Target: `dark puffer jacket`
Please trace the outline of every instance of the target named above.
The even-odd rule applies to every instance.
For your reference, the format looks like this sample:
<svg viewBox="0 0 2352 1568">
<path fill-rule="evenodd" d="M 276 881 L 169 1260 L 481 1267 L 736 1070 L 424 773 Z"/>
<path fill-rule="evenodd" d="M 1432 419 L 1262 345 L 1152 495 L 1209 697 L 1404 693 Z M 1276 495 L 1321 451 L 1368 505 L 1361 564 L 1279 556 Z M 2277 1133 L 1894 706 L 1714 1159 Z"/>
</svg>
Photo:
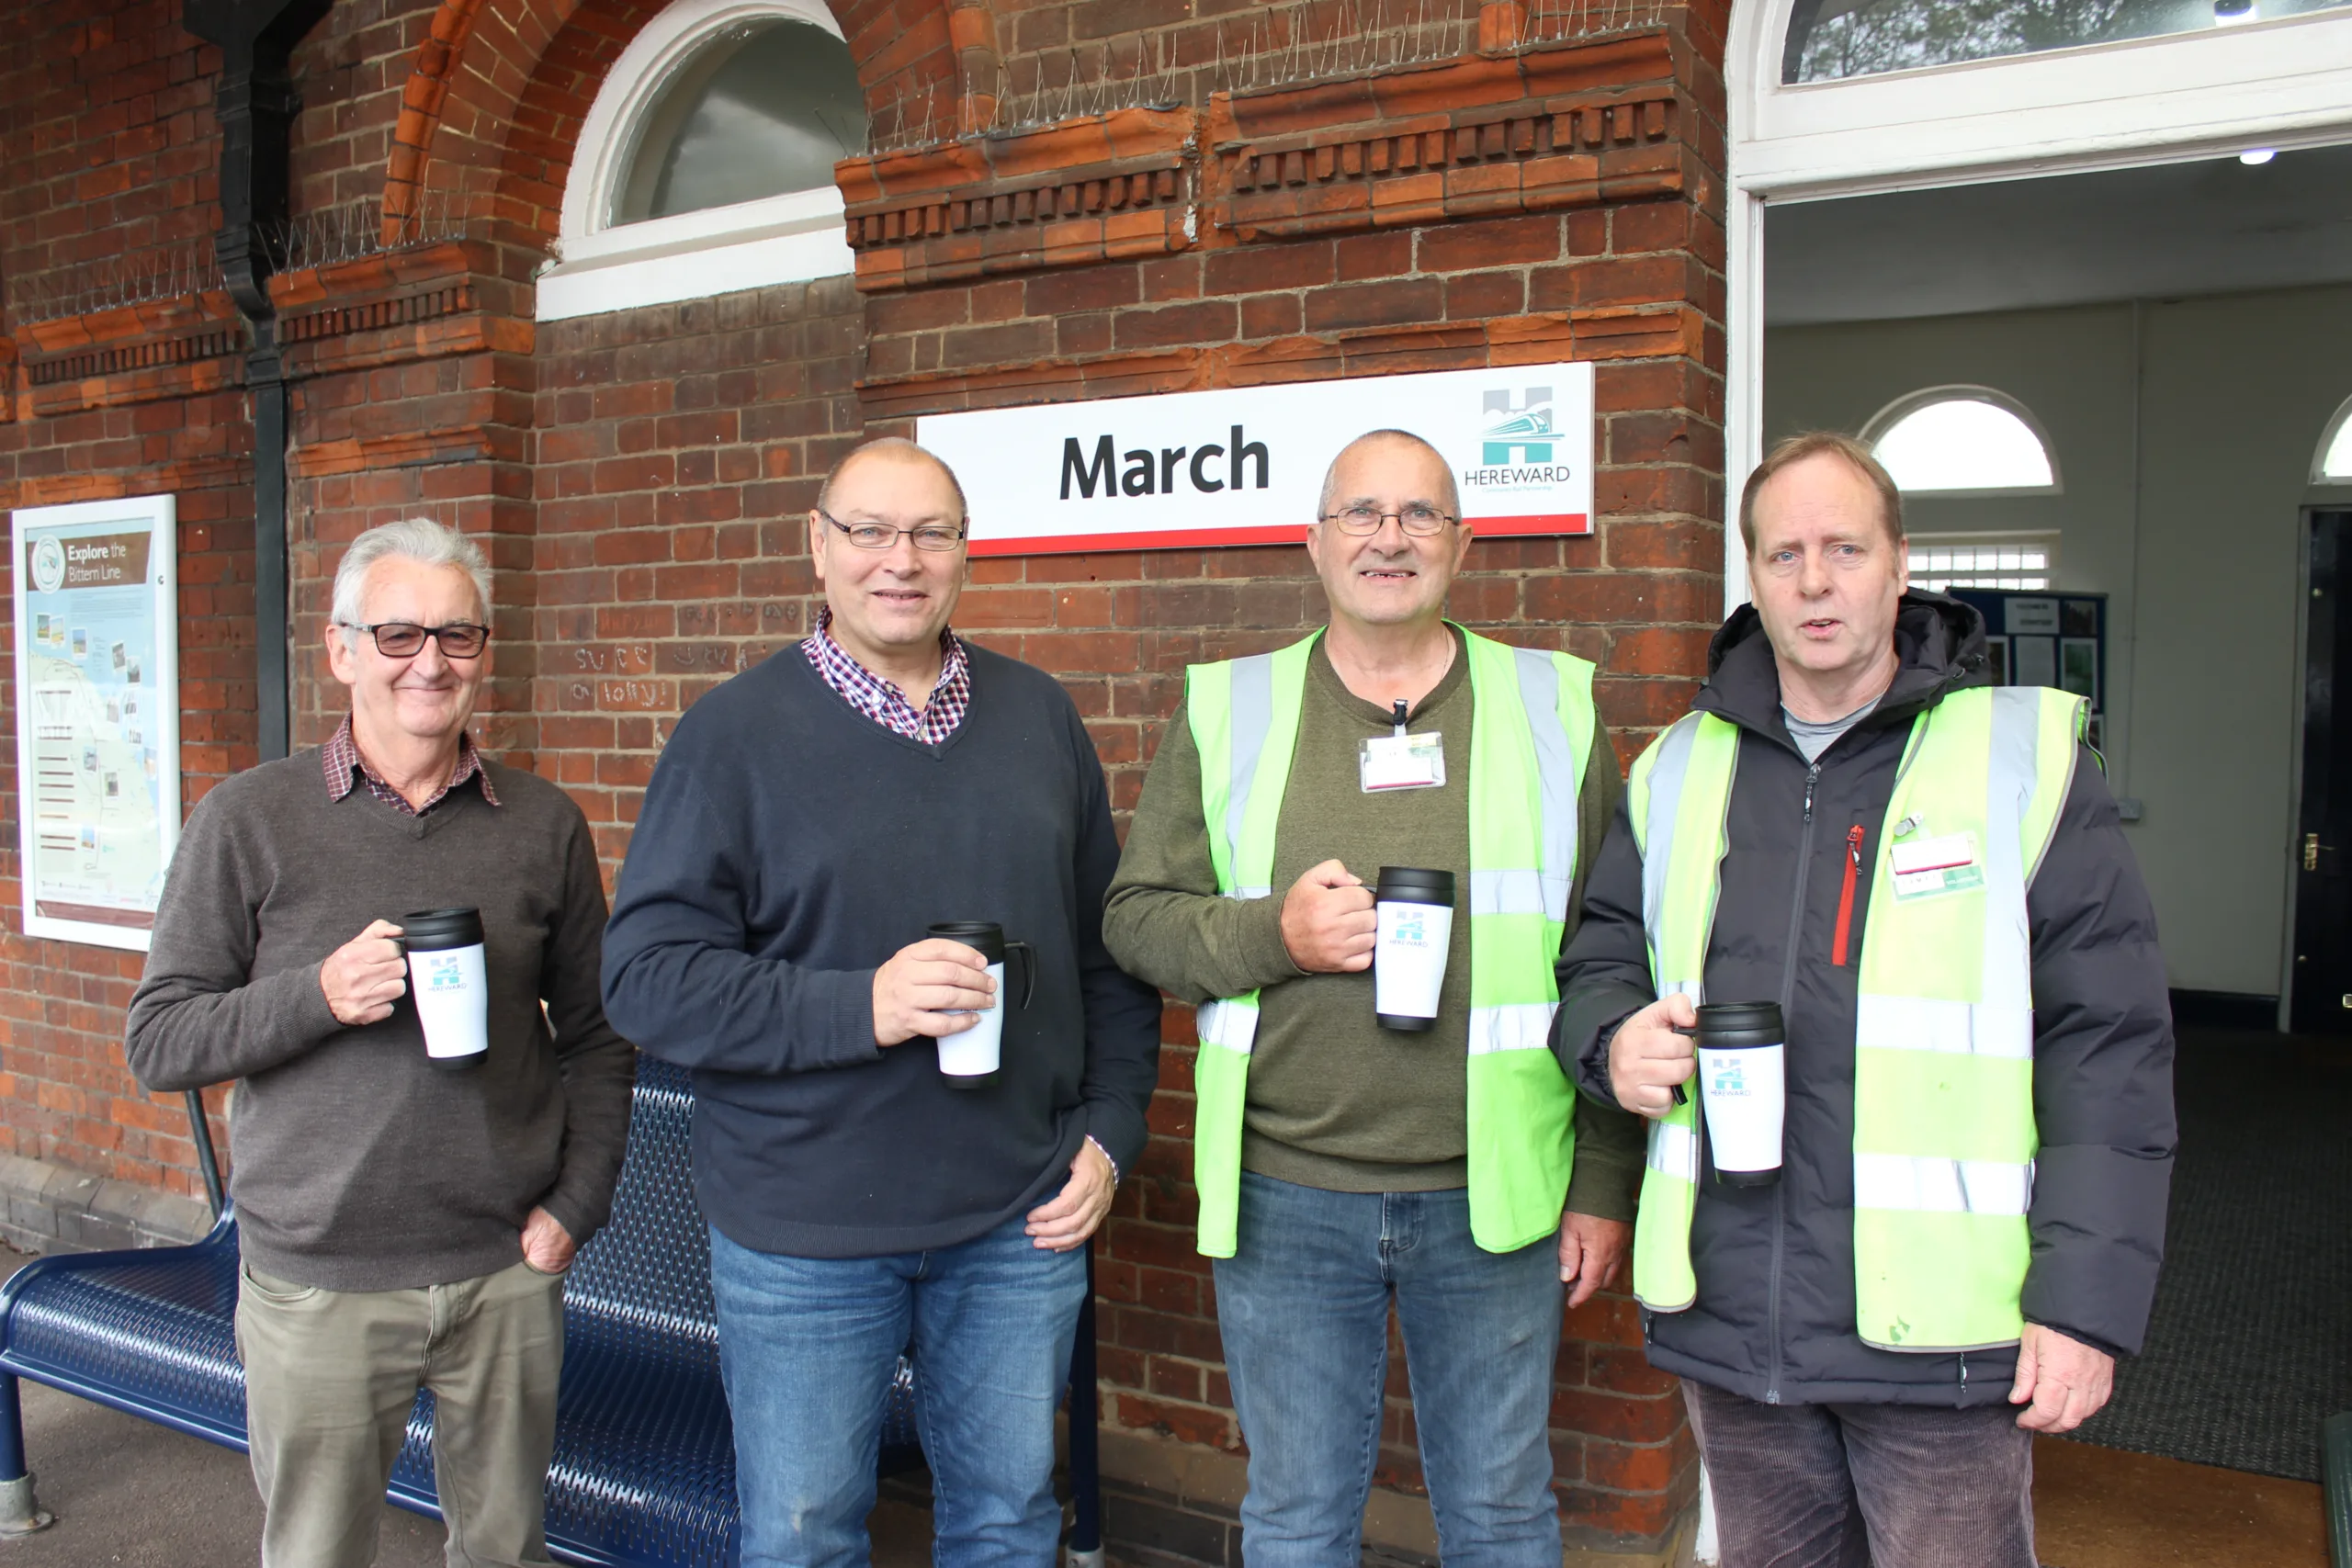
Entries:
<svg viewBox="0 0 2352 1568">
<path fill-rule="evenodd" d="M 1698 1298 L 1688 1311 L 1645 1315 L 1651 1361 L 1659 1368 L 1765 1402 L 1973 1405 L 2004 1401 L 2014 1372 L 2015 1350 L 1903 1354 L 1865 1346 L 1857 1335 L 1852 1199 L 1853 1081 L 1858 965 L 1830 963 L 1850 829 L 1862 828 L 1861 866 L 1871 866 L 1911 720 L 1951 691 L 1984 682 L 1984 632 L 1977 612 L 1941 594 L 1907 593 L 1898 615 L 1899 674 L 1881 705 L 1808 765 L 1784 729 L 1773 655 L 1753 607 L 1737 610 L 1715 638 L 1699 706 L 1742 729 L 1718 908 L 1704 971 L 1707 996 L 1729 1001 L 1779 998 L 1786 1015 L 1789 1090 L 1782 1180 L 1768 1189 L 1725 1186 L 1702 1168 L 1690 1240 Z M 2170 1013 L 2153 912 L 2096 757 L 2086 747 L 2050 848 L 2029 892 L 2035 1015 L 2034 1102 L 2041 1144 L 2030 1211 L 2031 1260 L 2022 1301 L 2024 1317 L 2111 1352 L 2136 1352 L 2144 1334 L 2159 1264 L 2175 1138 Z M 1583 926 L 1563 957 L 1553 1045 L 1585 1093 L 1610 1104 L 1605 1044 L 1623 1018 L 1654 999 L 1641 919 L 1641 862 L 1622 808 L 1590 876 Z M 1868 929 L 1868 876 L 1857 888 L 1851 955 Z"/>
</svg>

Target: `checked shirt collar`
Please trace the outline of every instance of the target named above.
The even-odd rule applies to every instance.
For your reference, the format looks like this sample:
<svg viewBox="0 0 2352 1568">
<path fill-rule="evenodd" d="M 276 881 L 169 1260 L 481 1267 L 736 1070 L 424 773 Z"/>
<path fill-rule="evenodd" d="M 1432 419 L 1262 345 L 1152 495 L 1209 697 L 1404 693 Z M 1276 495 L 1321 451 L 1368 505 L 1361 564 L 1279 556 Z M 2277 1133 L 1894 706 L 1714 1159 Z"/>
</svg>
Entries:
<svg viewBox="0 0 2352 1568">
<path fill-rule="evenodd" d="M 373 797 L 412 817 L 421 817 L 470 778 L 477 780 L 484 801 L 494 807 L 500 804 L 470 736 L 460 731 L 458 763 L 448 781 L 419 808 L 412 806 L 407 799 L 368 764 L 356 747 L 351 717 L 346 716 L 333 737 L 322 750 L 322 767 L 330 800 L 340 802 L 350 793 L 357 780 L 363 779 Z"/>
<path fill-rule="evenodd" d="M 963 642 L 950 629 L 942 631 L 943 669 L 926 705 L 918 711 L 895 686 L 870 672 L 831 636 L 832 612 L 828 606 L 820 610 L 815 632 L 801 644 L 811 666 L 824 682 L 861 714 L 899 736 L 929 745 L 941 745 L 956 732 L 970 705 L 969 660 Z"/>
</svg>

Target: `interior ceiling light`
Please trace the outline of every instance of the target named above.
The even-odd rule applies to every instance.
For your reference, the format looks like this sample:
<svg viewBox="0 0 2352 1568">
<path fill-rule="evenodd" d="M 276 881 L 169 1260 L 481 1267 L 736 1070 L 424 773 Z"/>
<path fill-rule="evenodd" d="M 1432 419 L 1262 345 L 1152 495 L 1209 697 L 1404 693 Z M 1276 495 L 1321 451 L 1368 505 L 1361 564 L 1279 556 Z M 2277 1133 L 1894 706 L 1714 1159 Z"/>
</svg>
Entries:
<svg viewBox="0 0 2352 1568">
<path fill-rule="evenodd" d="M 2275 149 L 2263 148 L 2245 151 L 2238 155 L 2241 164 L 2249 166 L 2258 166 L 2271 162 L 2277 156 Z"/>
<path fill-rule="evenodd" d="M 2214 23 L 2218 28 L 2251 22 L 2256 19 L 2255 0 L 2213 0 Z"/>
</svg>

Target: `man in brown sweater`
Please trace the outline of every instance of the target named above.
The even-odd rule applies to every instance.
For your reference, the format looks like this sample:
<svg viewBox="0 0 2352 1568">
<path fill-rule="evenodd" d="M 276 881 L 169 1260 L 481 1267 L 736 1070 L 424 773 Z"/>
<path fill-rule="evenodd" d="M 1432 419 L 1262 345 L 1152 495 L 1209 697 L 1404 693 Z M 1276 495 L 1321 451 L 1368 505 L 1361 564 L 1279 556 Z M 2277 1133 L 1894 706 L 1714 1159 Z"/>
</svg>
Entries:
<svg viewBox="0 0 2352 1568">
<path fill-rule="evenodd" d="M 1254 1568 L 1354 1563 L 1376 1449 L 1391 1295 L 1406 1338 L 1423 1462 L 1445 1558 L 1556 1568 L 1561 1549 L 1546 1427 L 1565 1281 L 1578 1304 L 1615 1277 L 1628 1244 L 1643 1151 L 1634 1119 L 1577 1101 L 1545 1045 L 1555 961 L 1621 788 L 1612 749 L 1590 708 L 1589 663 L 1476 638 L 1443 618 L 1444 597 L 1471 542 L 1447 465 L 1418 436 L 1376 431 L 1343 450 L 1329 473 L 1308 546 L 1329 600 L 1330 624 L 1306 647 L 1192 671 L 1185 704 L 1165 728 L 1108 900 L 1103 936 L 1123 966 L 1202 1009 L 1195 1167 L 1234 1401 L 1251 1455 L 1243 1550 Z M 1434 1025 L 1404 1032 L 1374 1020 L 1374 881 L 1381 865 L 1452 872 L 1458 891 Z M 1512 829 L 1541 842 L 1536 865 L 1487 864 Z M 1269 844 L 1255 788 L 1280 791 Z"/>
<path fill-rule="evenodd" d="M 245 1369 L 252 1461 L 265 1505 L 264 1568 L 362 1568 L 374 1561 L 382 1495 L 420 1383 L 436 1393 L 436 1482 L 455 1563 L 524 1568 L 548 1563 L 541 1520 L 561 1353 L 563 1269 L 607 1214 L 626 1142 L 635 1052 L 605 1021 L 598 986 L 605 903 L 588 828 L 579 807 L 554 785 L 482 758 L 465 732 L 488 662 L 488 570 L 477 546 L 423 518 L 372 528 L 353 543 L 337 575 L 327 652 L 352 711 L 329 745 L 227 779 L 196 806 L 175 854 L 126 1030 L 130 1066 L 150 1089 L 178 1090 L 230 1080 L 242 1274 L 235 1329 Z M 487 1049 L 463 1071 L 431 1064 L 396 940 L 411 911 L 476 908 L 483 933 Z"/>
</svg>

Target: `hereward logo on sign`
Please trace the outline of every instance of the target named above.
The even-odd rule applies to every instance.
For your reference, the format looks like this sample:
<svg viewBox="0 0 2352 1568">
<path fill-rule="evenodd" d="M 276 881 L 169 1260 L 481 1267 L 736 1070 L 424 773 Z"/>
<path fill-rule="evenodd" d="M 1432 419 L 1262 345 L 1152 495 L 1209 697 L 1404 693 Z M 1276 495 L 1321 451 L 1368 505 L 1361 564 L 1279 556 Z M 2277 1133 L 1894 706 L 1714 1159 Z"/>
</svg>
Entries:
<svg viewBox="0 0 2352 1568">
<path fill-rule="evenodd" d="M 1554 424 L 1552 387 L 1539 386 L 1521 389 L 1487 389 L 1483 392 L 1481 464 L 1460 474 L 1464 486 L 1493 490 L 1547 487 L 1567 481 L 1572 468 L 1553 459 L 1559 438 Z"/>
</svg>

